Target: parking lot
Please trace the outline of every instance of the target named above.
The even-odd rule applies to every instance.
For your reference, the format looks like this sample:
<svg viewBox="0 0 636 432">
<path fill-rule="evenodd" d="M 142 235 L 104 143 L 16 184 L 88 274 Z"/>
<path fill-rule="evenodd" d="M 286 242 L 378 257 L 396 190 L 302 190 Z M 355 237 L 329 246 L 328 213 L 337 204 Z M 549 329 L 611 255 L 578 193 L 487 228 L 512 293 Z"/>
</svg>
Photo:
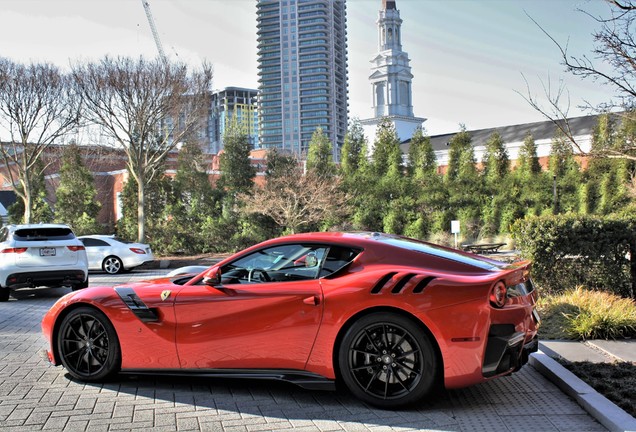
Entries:
<svg viewBox="0 0 636 432">
<path fill-rule="evenodd" d="M 445 392 L 411 410 L 385 411 L 367 406 L 343 392 L 307 391 L 288 384 L 268 381 L 257 381 L 156 377 L 121 377 L 105 384 L 87 384 L 70 380 L 63 368 L 50 366 L 39 354 L 46 345 L 40 329 L 41 318 L 52 304 L 69 289 L 42 289 L 18 291 L 7 303 L 0 303 L 0 430 L 30 431 L 35 430 L 103 431 L 118 430 L 178 431 L 194 430 L 217 431 L 389 431 L 422 430 L 455 431 L 601 431 L 605 429 L 543 376 L 530 366 L 526 366 L 517 374 L 466 389 Z M 160 276 L 163 270 L 141 270 L 120 275 L 90 274 L 90 285 L 111 285 Z"/>
</svg>

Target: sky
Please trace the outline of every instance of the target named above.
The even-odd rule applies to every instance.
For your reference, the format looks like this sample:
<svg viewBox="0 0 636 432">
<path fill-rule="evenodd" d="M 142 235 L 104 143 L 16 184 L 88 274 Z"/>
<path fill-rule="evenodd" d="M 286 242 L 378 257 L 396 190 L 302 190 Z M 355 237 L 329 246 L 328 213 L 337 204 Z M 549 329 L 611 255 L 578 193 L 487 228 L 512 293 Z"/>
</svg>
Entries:
<svg viewBox="0 0 636 432">
<path fill-rule="evenodd" d="M 497 127 L 546 120 L 520 95 L 531 95 L 544 101 L 544 86 L 556 89 L 562 80 L 569 96 L 569 116 L 576 116 L 591 113 L 578 107 L 588 102 L 598 104 L 611 98 L 611 89 L 594 82 L 581 80 L 565 73 L 557 47 L 532 20 L 536 22 L 574 55 L 589 54 L 593 45 L 592 33 L 599 25 L 581 9 L 595 16 L 609 14 L 604 0 L 395 0 L 402 19 L 402 47 L 411 60 L 414 115 L 427 119 L 424 125 L 429 135 L 456 132 L 462 123 L 469 130 Z M 157 51 L 141 0 L 0 0 L 0 14 L 3 24 L 0 39 L 0 55 L 18 62 L 49 62 L 67 70 L 73 63 L 97 60 L 107 55 L 156 57 Z M 187 62 L 195 67 L 205 60 L 214 67 L 213 88 L 220 89 L 231 86 L 257 88 L 256 0 L 148 0 L 164 50 L 171 59 Z M 378 52 L 376 21 L 382 0 L 347 0 L 349 85 L 349 116 L 362 119 L 371 117 L 370 59 Z"/>
</svg>

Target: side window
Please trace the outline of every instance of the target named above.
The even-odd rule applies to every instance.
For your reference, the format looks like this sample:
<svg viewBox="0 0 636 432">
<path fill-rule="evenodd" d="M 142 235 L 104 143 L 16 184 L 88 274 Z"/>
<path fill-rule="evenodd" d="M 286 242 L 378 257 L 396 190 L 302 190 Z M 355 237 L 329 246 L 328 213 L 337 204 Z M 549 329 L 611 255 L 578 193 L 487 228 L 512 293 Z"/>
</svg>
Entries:
<svg viewBox="0 0 636 432">
<path fill-rule="evenodd" d="M 286 282 L 317 279 L 328 247 L 323 246 L 300 244 L 285 244 L 263 249 L 243 257 L 225 266 L 221 270 L 223 284 L 278 282 Z"/>
<path fill-rule="evenodd" d="M 329 252 L 324 262 L 320 273 L 320 277 L 328 276 L 338 271 L 351 262 L 361 251 L 359 250 L 341 246 L 333 246 L 329 250 Z"/>
<path fill-rule="evenodd" d="M 0 230 L 0 242 L 4 242 L 7 241 L 8 237 L 8 229 L 5 227 Z"/>
<path fill-rule="evenodd" d="M 88 247 L 92 247 L 109 246 L 109 244 L 104 241 L 98 239 L 90 238 L 82 238 L 84 239 L 80 239 L 85 246 Z"/>
</svg>

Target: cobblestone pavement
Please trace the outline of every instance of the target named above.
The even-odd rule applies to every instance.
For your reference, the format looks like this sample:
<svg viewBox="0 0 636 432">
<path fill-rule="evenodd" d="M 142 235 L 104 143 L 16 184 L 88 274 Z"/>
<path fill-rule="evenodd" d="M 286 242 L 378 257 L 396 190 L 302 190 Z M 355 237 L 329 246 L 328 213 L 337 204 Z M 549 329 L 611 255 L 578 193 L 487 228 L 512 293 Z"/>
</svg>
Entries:
<svg viewBox="0 0 636 432">
<path fill-rule="evenodd" d="M 150 377 L 121 377 L 105 384 L 88 384 L 70 380 L 63 368 L 50 366 L 38 353 L 46 344 L 40 329 L 41 318 L 58 297 L 69 289 L 44 289 L 17 291 L 8 303 L 0 303 L 0 431 L 62 430 L 79 431 L 143 430 L 150 431 L 304 431 L 396 431 L 419 430 L 452 431 L 601 431 L 605 429 L 572 400 L 529 365 L 511 376 L 466 389 L 446 392 L 422 404 L 419 408 L 400 411 L 385 411 L 369 407 L 343 392 L 308 391 L 283 383 L 260 381 Z M 145 270 L 114 276 L 91 274 L 91 285 L 107 285 L 156 276 L 162 272 Z"/>
</svg>

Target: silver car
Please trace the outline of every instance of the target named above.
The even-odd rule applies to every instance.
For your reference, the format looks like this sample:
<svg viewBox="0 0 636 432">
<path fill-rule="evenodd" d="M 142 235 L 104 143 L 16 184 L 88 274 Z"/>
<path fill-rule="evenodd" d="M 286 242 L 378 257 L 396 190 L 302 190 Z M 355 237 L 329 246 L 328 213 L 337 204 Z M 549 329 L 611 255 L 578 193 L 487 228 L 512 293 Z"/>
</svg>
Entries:
<svg viewBox="0 0 636 432">
<path fill-rule="evenodd" d="M 116 274 L 126 270 L 130 270 L 143 264 L 154 260 L 153 254 L 149 245 L 127 241 L 114 236 L 102 235 L 89 235 L 85 236 L 80 236 L 79 240 L 84 244 L 88 258 L 88 264 L 89 270 L 102 270 L 107 273 L 112 274 Z"/>
<path fill-rule="evenodd" d="M 42 286 L 56 287 L 61 286 L 71 286 L 74 290 L 87 287 L 89 283 L 87 257 L 84 246 L 67 225 L 59 224 L 23 224 L 3 226 L 0 232 L 0 301 L 8 301 L 11 288 L 22 288 Z"/>
</svg>

